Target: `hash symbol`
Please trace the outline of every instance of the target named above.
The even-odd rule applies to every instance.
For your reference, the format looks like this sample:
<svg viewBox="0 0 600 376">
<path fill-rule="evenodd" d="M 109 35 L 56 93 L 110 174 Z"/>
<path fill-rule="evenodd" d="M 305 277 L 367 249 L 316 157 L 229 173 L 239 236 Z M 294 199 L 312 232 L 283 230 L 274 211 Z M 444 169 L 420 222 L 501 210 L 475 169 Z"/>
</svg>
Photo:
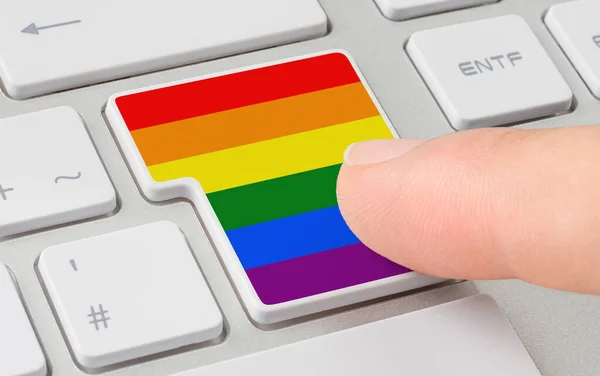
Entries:
<svg viewBox="0 0 600 376">
<path fill-rule="evenodd" d="M 92 305 L 91 307 L 90 305 L 90 310 L 91 314 L 86 315 L 92 319 L 89 323 L 94 325 L 96 330 L 100 330 L 100 328 L 99 324 L 103 324 L 105 329 L 109 328 L 108 327 L 107 323 L 110 318 L 105 315 L 109 312 L 103 308 L 102 304 L 99 304 L 98 308 L 100 309 L 97 313 Z"/>
</svg>

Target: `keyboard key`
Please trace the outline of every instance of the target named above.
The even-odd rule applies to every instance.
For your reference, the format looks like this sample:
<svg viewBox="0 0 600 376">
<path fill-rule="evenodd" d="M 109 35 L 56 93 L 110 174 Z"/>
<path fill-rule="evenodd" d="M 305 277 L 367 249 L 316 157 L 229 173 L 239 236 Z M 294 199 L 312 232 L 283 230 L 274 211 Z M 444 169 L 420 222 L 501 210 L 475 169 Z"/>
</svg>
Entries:
<svg viewBox="0 0 600 376">
<path fill-rule="evenodd" d="M 184 236 L 176 225 L 169 222 L 160 222 L 47 248 L 40 256 L 39 269 L 76 359 L 84 367 L 93 369 L 213 339 L 219 336 L 223 329 L 223 320 L 219 309 L 194 259 Z"/>
<path fill-rule="evenodd" d="M 82 120 L 76 111 L 67 107 L 58 107 L 51 109 L 0 120 L 0 237 L 17 234 L 24 232 L 107 214 L 116 208 L 116 194 L 91 141 Z"/>
<path fill-rule="evenodd" d="M 20 298 L 8 268 L 0 263 L 0 376 L 45 376 L 48 372 L 45 358 Z"/>
<path fill-rule="evenodd" d="M 407 45 L 407 52 L 437 100 L 449 121 L 456 130 L 503 125 L 566 112 L 571 108 L 573 94 L 569 87 L 525 21 L 517 16 L 510 15 L 491 19 L 487 19 L 418 32 L 412 35 Z"/>
<path fill-rule="evenodd" d="M 252 319 L 260 323 L 269 324 L 435 283 L 440 280 L 412 272 L 377 255 L 361 243 L 346 225 L 338 209 L 335 191 L 336 180 L 346 146 L 356 141 L 377 138 L 391 138 L 395 135 L 354 66 L 344 53 L 330 52 L 209 78 L 195 78 L 186 82 L 115 96 L 110 99 L 107 110 L 110 123 L 144 193 L 152 200 L 161 201 L 184 196 L 195 204 L 221 256 Z M 249 86 L 256 90 L 238 90 Z"/>
<path fill-rule="evenodd" d="M 397 21 L 409 19 L 438 13 L 486 4 L 497 2 L 499 0 L 374 0 L 386 18 Z"/>
<path fill-rule="evenodd" d="M 176 376 L 226 376 L 231 375 L 296 376 L 311 375 L 318 376 L 341 375 L 349 376 L 378 375 L 423 375 L 500 376 L 512 375 L 525 376 L 542 376 L 505 315 L 493 299 L 485 295 L 478 295 L 427 309 L 295 343 L 285 346 L 177 374 Z"/>
<path fill-rule="evenodd" d="M 74 0 L 32 0 L 25 2 L 19 1 L 11 4 L 10 12 L 0 12 L 0 75 L 9 94 L 16 98 L 21 99 L 57 91 L 148 72 L 322 36 L 327 32 L 327 18 L 317 0 L 237 0 L 215 1 L 179 0 L 175 2 L 136 0 L 108 0 L 97 2 Z"/>
<path fill-rule="evenodd" d="M 600 3 L 596 0 L 583 0 L 554 5 L 550 8 L 545 17 L 545 21 L 552 34 L 595 96 L 600 98 L 600 30 L 596 16 L 600 13 Z"/>
</svg>

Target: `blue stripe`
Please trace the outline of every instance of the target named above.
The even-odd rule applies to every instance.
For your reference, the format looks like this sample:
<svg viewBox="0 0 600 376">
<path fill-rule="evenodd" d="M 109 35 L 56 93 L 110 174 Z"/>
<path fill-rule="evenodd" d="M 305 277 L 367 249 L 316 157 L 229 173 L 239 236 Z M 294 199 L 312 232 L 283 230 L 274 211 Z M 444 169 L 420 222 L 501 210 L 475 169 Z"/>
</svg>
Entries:
<svg viewBox="0 0 600 376">
<path fill-rule="evenodd" d="M 227 231 L 226 233 L 244 268 L 249 269 L 324 251 L 358 243 L 360 242 L 347 226 L 337 206 L 327 208 Z"/>
</svg>

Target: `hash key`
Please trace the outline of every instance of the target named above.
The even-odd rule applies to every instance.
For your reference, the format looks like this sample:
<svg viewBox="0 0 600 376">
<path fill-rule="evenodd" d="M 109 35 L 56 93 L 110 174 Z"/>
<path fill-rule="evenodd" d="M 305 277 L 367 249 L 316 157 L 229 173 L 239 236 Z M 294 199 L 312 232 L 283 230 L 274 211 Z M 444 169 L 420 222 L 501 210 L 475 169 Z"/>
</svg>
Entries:
<svg viewBox="0 0 600 376">
<path fill-rule="evenodd" d="M 525 21 L 518 16 L 508 15 L 417 32 L 412 35 L 407 45 L 407 52 L 436 99 L 454 129 L 459 130 L 504 125 L 564 113 L 571 108 L 573 95 L 569 87 Z"/>
<path fill-rule="evenodd" d="M 175 224 L 168 222 L 157 222 L 141 226 L 51 247 L 43 251 L 39 260 L 39 270 L 77 362 L 85 369 L 96 369 L 181 347 L 216 339 L 223 331 L 223 320 L 220 311 L 195 261 L 184 235 Z"/>
</svg>

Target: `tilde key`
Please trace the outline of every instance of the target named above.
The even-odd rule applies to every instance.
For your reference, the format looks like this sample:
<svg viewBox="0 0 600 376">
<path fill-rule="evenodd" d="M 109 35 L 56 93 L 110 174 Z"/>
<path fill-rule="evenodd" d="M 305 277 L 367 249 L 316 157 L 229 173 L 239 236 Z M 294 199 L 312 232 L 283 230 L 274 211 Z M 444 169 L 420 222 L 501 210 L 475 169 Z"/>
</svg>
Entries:
<svg viewBox="0 0 600 376">
<path fill-rule="evenodd" d="M 82 119 L 76 111 L 69 107 L 58 107 L 8 118 L 0 119 L 0 237 L 13 235 L 104 215 L 113 211 L 116 206 L 116 193 L 91 140 Z M 75 180 L 55 180 L 70 175 L 82 177 Z"/>
</svg>

